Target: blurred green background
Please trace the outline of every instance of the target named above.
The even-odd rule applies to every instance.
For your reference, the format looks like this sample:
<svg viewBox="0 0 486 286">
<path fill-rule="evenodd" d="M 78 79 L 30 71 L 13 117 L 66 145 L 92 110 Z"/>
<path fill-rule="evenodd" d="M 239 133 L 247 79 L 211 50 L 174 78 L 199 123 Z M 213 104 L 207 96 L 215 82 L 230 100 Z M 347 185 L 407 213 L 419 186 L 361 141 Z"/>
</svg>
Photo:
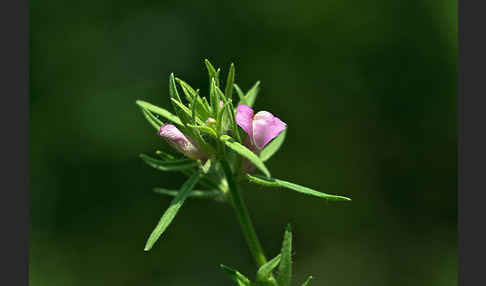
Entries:
<svg viewBox="0 0 486 286">
<path fill-rule="evenodd" d="M 32 0 L 31 4 L 30 135 L 30 195 L 31 217 L 30 242 L 30 285 L 234 285 L 218 267 L 223 262 L 254 278 L 255 269 L 232 210 L 222 203 L 197 200 L 188 200 L 161 241 L 148 254 L 142 250 L 146 239 L 171 199 L 151 192 L 154 186 L 178 188 L 185 178 L 178 174 L 159 172 L 144 165 L 137 155 L 170 148 L 157 137 L 135 104 L 137 98 L 168 107 L 168 76 L 171 72 L 207 92 L 207 76 L 203 62 L 206 57 L 226 73 L 231 62 L 236 64 L 236 82 L 246 91 L 258 79 L 263 83 L 255 108 L 269 110 L 288 124 L 287 142 L 267 164 L 276 177 L 293 181 L 330 193 L 353 197 L 352 203 L 331 203 L 292 192 L 279 192 L 245 184 L 243 192 L 268 257 L 279 251 L 285 225 L 291 221 L 294 231 L 294 285 L 300 285 L 310 273 L 314 276 L 313 285 L 457 285 L 457 30 L 456 1 L 329 0 L 325 1 L 42 1 Z"/>
</svg>

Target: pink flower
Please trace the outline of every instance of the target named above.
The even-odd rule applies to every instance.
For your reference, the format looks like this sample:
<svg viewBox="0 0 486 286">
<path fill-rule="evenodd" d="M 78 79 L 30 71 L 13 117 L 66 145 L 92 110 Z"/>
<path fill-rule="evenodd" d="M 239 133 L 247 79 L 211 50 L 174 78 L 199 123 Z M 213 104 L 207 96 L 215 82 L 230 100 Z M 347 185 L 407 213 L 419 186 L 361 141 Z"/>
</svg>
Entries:
<svg viewBox="0 0 486 286">
<path fill-rule="evenodd" d="M 161 126 L 158 134 L 167 141 L 170 145 L 183 154 L 188 157 L 195 160 L 200 160 L 204 161 L 208 158 L 197 145 L 194 141 L 185 136 L 176 126 L 170 124 L 166 124 Z"/>
<path fill-rule="evenodd" d="M 240 104 L 237 109 L 236 120 L 237 124 L 248 134 L 246 145 L 256 153 L 259 153 L 263 148 L 269 142 L 283 131 L 285 130 L 286 124 L 269 112 L 265 111 L 260 111 L 255 114 L 251 107 Z"/>
</svg>

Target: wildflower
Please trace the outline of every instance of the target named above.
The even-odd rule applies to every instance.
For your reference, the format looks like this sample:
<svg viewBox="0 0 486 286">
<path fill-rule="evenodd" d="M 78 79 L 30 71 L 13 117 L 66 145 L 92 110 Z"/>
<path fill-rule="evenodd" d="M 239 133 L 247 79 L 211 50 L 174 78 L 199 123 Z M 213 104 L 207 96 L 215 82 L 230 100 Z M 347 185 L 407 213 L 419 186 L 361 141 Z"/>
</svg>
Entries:
<svg viewBox="0 0 486 286">
<path fill-rule="evenodd" d="M 187 137 L 175 126 L 171 124 L 166 124 L 161 126 L 158 134 L 167 141 L 170 145 L 183 154 L 188 157 L 195 160 L 200 160 L 204 161 L 208 158 L 197 145 L 194 141 Z"/>
<path fill-rule="evenodd" d="M 258 154 L 263 148 L 267 144 L 280 133 L 285 130 L 286 124 L 269 112 L 265 111 L 260 111 L 255 114 L 251 107 L 241 104 L 237 108 L 236 120 L 237 124 L 248 134 L 246 145 L 253 151 Z"/>
</svg>

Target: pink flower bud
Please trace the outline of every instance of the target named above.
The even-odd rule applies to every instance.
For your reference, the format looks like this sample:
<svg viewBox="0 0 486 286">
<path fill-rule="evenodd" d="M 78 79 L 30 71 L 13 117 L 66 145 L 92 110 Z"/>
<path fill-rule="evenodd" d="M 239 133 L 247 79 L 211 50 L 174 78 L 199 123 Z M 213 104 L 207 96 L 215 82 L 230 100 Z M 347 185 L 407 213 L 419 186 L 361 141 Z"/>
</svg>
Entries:
<svg viewBox="0 0 486 286">
<path fill-rule="evenodd" d="M 205 161 L 206 157 L 202 151 L 197 145 L 197 144 L 187 137 L 175 126 L 170 124 L 166 124 L 161 127 L 158 133 L 161 137 L 165 139 L 170 145 L 183 154 L 188 157 L 195 160 L 200 160 Z"/>
<path fill-rule="evenodd" d="M 206 120 L 206 125 L 211 128 L 216 129 L 216 120 L 214 118 L 210 117 Z"/>
</svg>

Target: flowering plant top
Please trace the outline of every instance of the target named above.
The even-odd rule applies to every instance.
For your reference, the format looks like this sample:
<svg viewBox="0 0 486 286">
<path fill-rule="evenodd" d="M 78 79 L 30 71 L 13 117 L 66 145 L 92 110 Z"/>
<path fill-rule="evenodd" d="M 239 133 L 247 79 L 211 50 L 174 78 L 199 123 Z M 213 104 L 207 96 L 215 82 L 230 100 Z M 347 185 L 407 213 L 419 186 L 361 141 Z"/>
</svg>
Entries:
<svg viewBox="0 0 486 286">
<path fill-rule="evenodd" d="M 255 113 L 252 107 L 259 92 L 259 81 L 244 94 L 235 81 L 235 67 L 231 64 L 223 89 L 220 79 L 221 69 L 215 69 L 207 59 L 205 63 L 209 76 L 209 98 L 201 96 L 198 89 L 194 89 L 186 82 L 170 74 L 169 79 L 169 96 L 174 113 L 141 100 L 136 101 L 146 119 L 156 130 L 157 134 L 175 150 L 177 155 L 171 155 L 161 151 L 156 152 L 158 159 L 141 153 L 141 157 L 149 166 L 162 171 L 180 171 L 189 178 L 178 190 L 170 190 L 156 187 L 155 192 L 174 197 L 169 206 L 150 235 L 145 246 L 146 251 L 150 250 L 172 221 L 188 197 L 208 198 L 230 203 L 234 208 L 251 252 L 257 264 L 260 268 L 257 274 L 257 285 L 289 285 L 290 275 L 290 258 L 290 228 L 286 232 L 281 254 L 267 262 L 255 233 L 246 208 L 237 187 L 238 181 L 245 179 L 252 183 L 275 189 L 281 188 L 333 201 L 350 201 L 347 197 L 323 193 L 294 183 L 274 178 L 264 163 L 273 156 L 283 144 L 286 134 L 287 124 L 269 111 L 259 111 Z M 227 267 L 223 267 L 239 285 L 254 285 L 240 273 Z M 277 282 L 271 272 L 279 263 L 281 273 Z M 237 92 L 237 101 L 234 100 L 233 91 Z M 180 95 L 178 88 L 182 90 L 185 101 Z"/>
</svg>

